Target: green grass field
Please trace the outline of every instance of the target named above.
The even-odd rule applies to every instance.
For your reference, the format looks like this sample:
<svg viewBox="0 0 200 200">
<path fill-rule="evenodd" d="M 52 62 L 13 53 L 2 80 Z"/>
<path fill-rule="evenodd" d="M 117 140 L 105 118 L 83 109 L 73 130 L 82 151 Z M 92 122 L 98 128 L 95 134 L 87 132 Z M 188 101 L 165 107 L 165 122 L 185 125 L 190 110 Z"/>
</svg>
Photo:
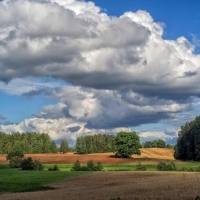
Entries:
<svg viewBox="0 0 200 200">
<path fill-rule="evenodd" d="M 89 172 L 85 172 L 61 171 L 25 171 L 18 169 L 2 169 L 1 165 L 0 172 L 0 194 L 3 193 L 31 191 L 38 190 L 43 190 L 48 189 L 44 187 L 44 185 L 56 182 L 68 177 L 81 175 L 86 174 L 90 173 Z"/>
<path fill-rule="evenodd" d="M 44 187 L 44 185 L 45 185 L 59 181 L 68 177 L 81 175 L 90 173 L 92 172 L 78 172 L 70 171 L 73 165 L 74 164 L 57 164 L 60 170 L 61 171 L 48 171 L 48 168 L 52 168 L 55 164 L 44 164 L 44 171 L 24 171 L 20 169 L 9 169 L 9 168 L 8 164 L 0 164 L 0 194 L 5 193 L 22 192 L 27 191 L 42 190 L 49 189 Z M 132 164 L 103 164 L 105 172 L 106 171 L 131 171 L 135 170 L 137 162 Z M 200 167 L 200 162 L 191 162 L 175 161 L 178 170 L 182 168 L 192 168 L 195 170 L 199 165 Z M 145 164 L 141 163 L 146 167 L 147 171 L 156 171 L 157 164 Z"/>
</svg>

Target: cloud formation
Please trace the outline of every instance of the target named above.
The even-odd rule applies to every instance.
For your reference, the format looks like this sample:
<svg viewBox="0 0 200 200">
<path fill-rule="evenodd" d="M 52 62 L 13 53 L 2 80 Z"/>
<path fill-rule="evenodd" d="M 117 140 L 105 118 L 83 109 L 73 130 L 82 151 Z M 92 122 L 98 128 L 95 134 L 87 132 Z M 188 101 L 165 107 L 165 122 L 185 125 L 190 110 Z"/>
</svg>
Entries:
<svg viewBox="0 0 200 200">
<path fill-rule="evenodd" d="M 116 130 L 148 123 L 156 123 L 162 120 L 176 119 L 181 112 L 190 110 L 197 102 L 196 98 L 200 96 L 200 88 L 196 87 L 200 82 L 200 56 L 194 53 L 195 48 L 185 37 L 180 37 L 175 40 L 166 40 L 162 38 L 164 27 L 163 23 L 156 23 L 147 11 L 127 12 L 119 17 L 109 16 L 92 2 L 88 2 L 73 0 L 11 0 L 0 2 L 0 90 L 13 94 L 24 95 L 28 97 L 45 93 L 48 98 L 58 99 L 58 104 L 45 106 L 37 113 L 33 119 L 25 120 L 18 125 L 0 126 L 3 131 L 22 131 L 33 130 L 46 132 L 50 131 L 52 138 L 67 137 L 73 140 L 75 136 L 96 130 L 100 132 Z M 31 81 L 27 77 L 51 77 L 55 80 L 63 80 L 73 86 L 64 87 L 57 83 Z M 20 83 L 22 87 L 14 87 Z"/>
<path fill-rule="evenodd" d="M 52 140 L 54 140 L 67 139 L 70 143 L 72 146 L 75 142 L 77 137 L 79 137 L 85 135 L 91 135 L 95 133 L 105 134 L 116 134 L 117 132 L 124 131 L 130 131 L 130 129 L 129 128 L 125 128 L 105 129 L 87 129 L 84 125 L 86 124 L 78 122 L 77 122 L 71 119 L 62 118 L 56 119 L 49 119 L 33 118 L 31 119 L 27 119 L 18 124 L 5 125 L 1 125 L 0 127 L 1 131 L 9 133 L 16 132 L 29 132 L 48 133 L 50 136 Z"/>
<path fill-rule="evenodd" d="M 99 7 L 95 6 L 93 2 L 81 2 L 73 0 L 67 1 L 58 0 L 54 1 L 32 1 L 16 0 L 18 1 L 8 1 L 7 6 L 0 4 L 0 28 L 1 32 L 0 55 L 0 69 L 4 72 L 0 77 L 1 81 L 8 81 L 16 78 L 30 76 L 48 76 L 61 79 L 76 85 L 85 86 L 100 89 L 110 89 L 117 90 L 130 88 L 134 91 L 141 94 L 153 96 L 168 96 L 182 98 L 189 95 L 195 96 L 200 94 L 200 90 L 192 86 L 198 84 L 200 79 L 199 71 L 200 55 L 193 54 L 194 46 L 189 43 L 186 38 L 181 37 L 174 41 L 166 40 L 162 39 L 163 29 L 162 24 L 154 22 L 150 14 L 145 11 L 128 12 L 119 17 L 111 17 L 101 12 Z"/>
<path fill-rule="evenodd" d="M 189 109 L 191 103 L 187 102 L 177 103 L 176 101 L 156 98 L 151 98 L 145 97 L 134 92 L 130 90 L 122 93 L 120 92 L 108 90 L 99 90 L 87 88 L 68 86 L 61 89 L 54 90 L 49 93 L 47 97 L 56 99 L 60 102 L 58 104 L 44 107 L 41 110 L 36 116 L 40 118 L 50 118 L 54 119 L 62 117 L 70 118 L 81 122 L 85 123 L 85 127 L 90 128 L 97 128 L 102 129 L 120 127 L 126 127 L 137 126 L 146 123 L 154 123 L 158 122 L 162 119 L 166 119 L 175 117 L 178 112 Z"/>
</svg>

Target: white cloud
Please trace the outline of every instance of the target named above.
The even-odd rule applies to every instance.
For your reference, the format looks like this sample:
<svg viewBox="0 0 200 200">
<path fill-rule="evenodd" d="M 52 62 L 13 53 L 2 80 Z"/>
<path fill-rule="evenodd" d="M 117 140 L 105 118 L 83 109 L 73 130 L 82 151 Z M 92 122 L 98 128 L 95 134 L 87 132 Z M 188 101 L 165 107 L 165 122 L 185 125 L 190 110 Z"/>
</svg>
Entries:
<svg viewBox="0 0 200 200">
<path fill-rule="evenodd" d="M 155 22 L 149 13 L 145 11 L 127 12 L 119 17 L 111 17 L 104 13 L 100 12 L 100 8 L 96 6 L 93 2 L 75 1 L 65 1 L 61 0 L 53 1 L 28 1 L 19 0 L 7 2 L 7 7 L 0 3 L 0 36 L 1 40 L 0 47 L 0 69 L 3 73 L 0 76 L 1 81 L 6 81 L 21 77 L 32 76 L 48 76 L 64 80 L 73 84 L 95 88 L 119 90 L 131 88 L 135 92 L 145 95 L 180 98 L 180 96 L 200 95 L 200 89 L 192 86 L 199 84 L 200 77 L 200 55 L 193 54 L 194 48 L 184 37 L 169 41 L 162 38 L 163 31 L 163 27 L 160 22 Z"/>
<path fill-rule="evenodd" d="M 39 93 L 43 90 L 62 87 L 61 89 L 45 93 L 50 97 L 58 99 L 59 104 L 45 106 L 35 115 L 37 119 L 30 119 L 29 123 L 33 124 L 37 131 L 46 130 L 51 126 L 45 120 L 52 119 L 57 133 L 63 136 L 68 133 L 61 128 L 75 122 L 81 125 L 82 134 L 93 129 L 104 130 L 129 127 L 147 123 L 156 123 L 162 120 L 176 120 L 180 112 L 191 110 L 196 103 L 193 99 L 200 95 L 200 88 L 195 86 L 200 84 L 200 55 L 194 54 L 194 45 L 190 44 L 185 37 L 181 36 L 175 40 L 164 40 L 162 37 L 164 25 L 159 22 L 155 22 L 151 15 L 147 11 L 127 12 L 119 17 L 109 16 L 92 2 L 88 2 L 73 0 L 14 0 L 0 2 L 0 81 L 0 90 L 10 94 L 20 95 L 26 93 L 27 97 Z M 42 81 L 42 77 L 50 77 L 68 82 L 74 86 L 63 88 L 59 82 L 50 82 Z M 10 130 L 24 130 L 28 127 L 24 121 L 18 125 L 10 126 Z M 61 124 L 59 133 L 56 123 Z M 37 77 L 37 79 L 29 78 L 23 77 Z M 53 138 L 56 138 L 55 134 L 51 133 Z M 9 128 L 4 126 L 5 131 Z"/>
<path fill-rule="evenodd" d="M 146 132 L 139 132 L 138 134 L 140 137 L 141 142 L 148 141 L 156 140 L 161 139 L 165 141 L 167 142 L 165 143 L 171 143 L 175 144 L 176 138 L 177 140 L 177 135 L 169 135 L 164 132 L 148 131 L 144 131 Z"/>
<path fill-rule="evenodd" d="M 70 86 L 68 87 L 64 87 L 60 89 L 53 90 L 47 94 L 49 98 L 53 98 L 58 100 L 59 104 L 45 107 L 41 109 L 41 111 L 35 116 L 42 118 L 57 118 L 61 117 L 71 118 L 78 121 L 85 123 L 85 127 L 92 129 L 93 128 L 105 129 L 109 128 L 122 127 L 126 127 L 137 126 L 141 124 L 158 122 L 163 119 L 176 118 L 179 112 L 185 111 L 190 109 L 195 102 L 193 99 L 185 101 L 179 102 L 173 100 L 169 100 L 156 98 L 152 98 L 146 97 L 129 90 L 128 92 L 120 92 L 108 90 L 98 90 L 86 88 Z"/>
<path fill-rule="evenodd" d="M 4 125 L 0 125 L 0 130 L 6 133 L 19 132 L 29 132 L 48 133 L 52 140 L 59 140 L 64 138 L 71 142 L 71 144 L 75 144 L 76 138 L 81 136 L 88 135 L 93 135 L 99 133 L 115 134 L 120 131 L 130 131 L 130 129 L 129 128 L 125 128 L 107 129 L 102 129 L 98 130 L 94 129 L 88 129 L 84 127 L 84 123 L 77 122 L 71 119 L 62 118 L 56 119 L 49 119 L 34 118 L 30 119 L 27 119 L 18 124 Z"/>
</svg>

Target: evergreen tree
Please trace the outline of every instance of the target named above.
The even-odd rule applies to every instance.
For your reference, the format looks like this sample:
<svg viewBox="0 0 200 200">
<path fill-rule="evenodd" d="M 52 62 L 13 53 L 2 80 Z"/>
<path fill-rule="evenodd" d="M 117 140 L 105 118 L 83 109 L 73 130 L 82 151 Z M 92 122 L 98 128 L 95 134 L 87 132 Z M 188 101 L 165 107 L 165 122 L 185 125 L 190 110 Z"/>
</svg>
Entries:
<svg viewBox="0 0 200 200">
<path fill-rule="evenodd" d="M 58 149 L 56 144 L 53 140 L 51 143 L 51 152 L 53 153 L 57 153 L 58 151 Z"/>
<path fill-rule="evenodd" d="M 61 142 L 60 148 L 60 152 L 63 152 L 63 154 L 68 152 L 69 151 L 69 147 L 67 141 L 63 140 Z"/>
<path fill-rule="evenodd" d="M 200 159 L 200 116 L 199 116 L 195 118 L 195 119 L 188 123 L 188 122 L 184 125 L 186 126 L 181 126 L 181 128 L 178 134 L 177 144 L 175 146 L 175 152 L 174 154 L 175 158 L 179 159 L 190 160 L 194 160 L 199 161 Z"/>
</svg>

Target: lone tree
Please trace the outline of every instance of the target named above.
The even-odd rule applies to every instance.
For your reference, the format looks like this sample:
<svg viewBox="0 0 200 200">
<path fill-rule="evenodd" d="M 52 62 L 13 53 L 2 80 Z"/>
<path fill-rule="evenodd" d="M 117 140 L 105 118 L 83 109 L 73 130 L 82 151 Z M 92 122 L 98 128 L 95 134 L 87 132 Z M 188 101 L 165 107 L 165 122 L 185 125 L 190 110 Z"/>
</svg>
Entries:
<svg viewBox="0 0 200 200">
<path fill-rule="evenodd" d="M 117 157 L 126 158 L 131 157 L 132 154 L 135 154 L 140 155 L 140 149 L 139 149 L 141 145 L 140 143 L 139 136 L 135 133 L 137 132 L 119 132 L 117 135 L 117 136 L 114 143 L 115 145 L 116 151 L 115 156 Z"/>
</svg>

